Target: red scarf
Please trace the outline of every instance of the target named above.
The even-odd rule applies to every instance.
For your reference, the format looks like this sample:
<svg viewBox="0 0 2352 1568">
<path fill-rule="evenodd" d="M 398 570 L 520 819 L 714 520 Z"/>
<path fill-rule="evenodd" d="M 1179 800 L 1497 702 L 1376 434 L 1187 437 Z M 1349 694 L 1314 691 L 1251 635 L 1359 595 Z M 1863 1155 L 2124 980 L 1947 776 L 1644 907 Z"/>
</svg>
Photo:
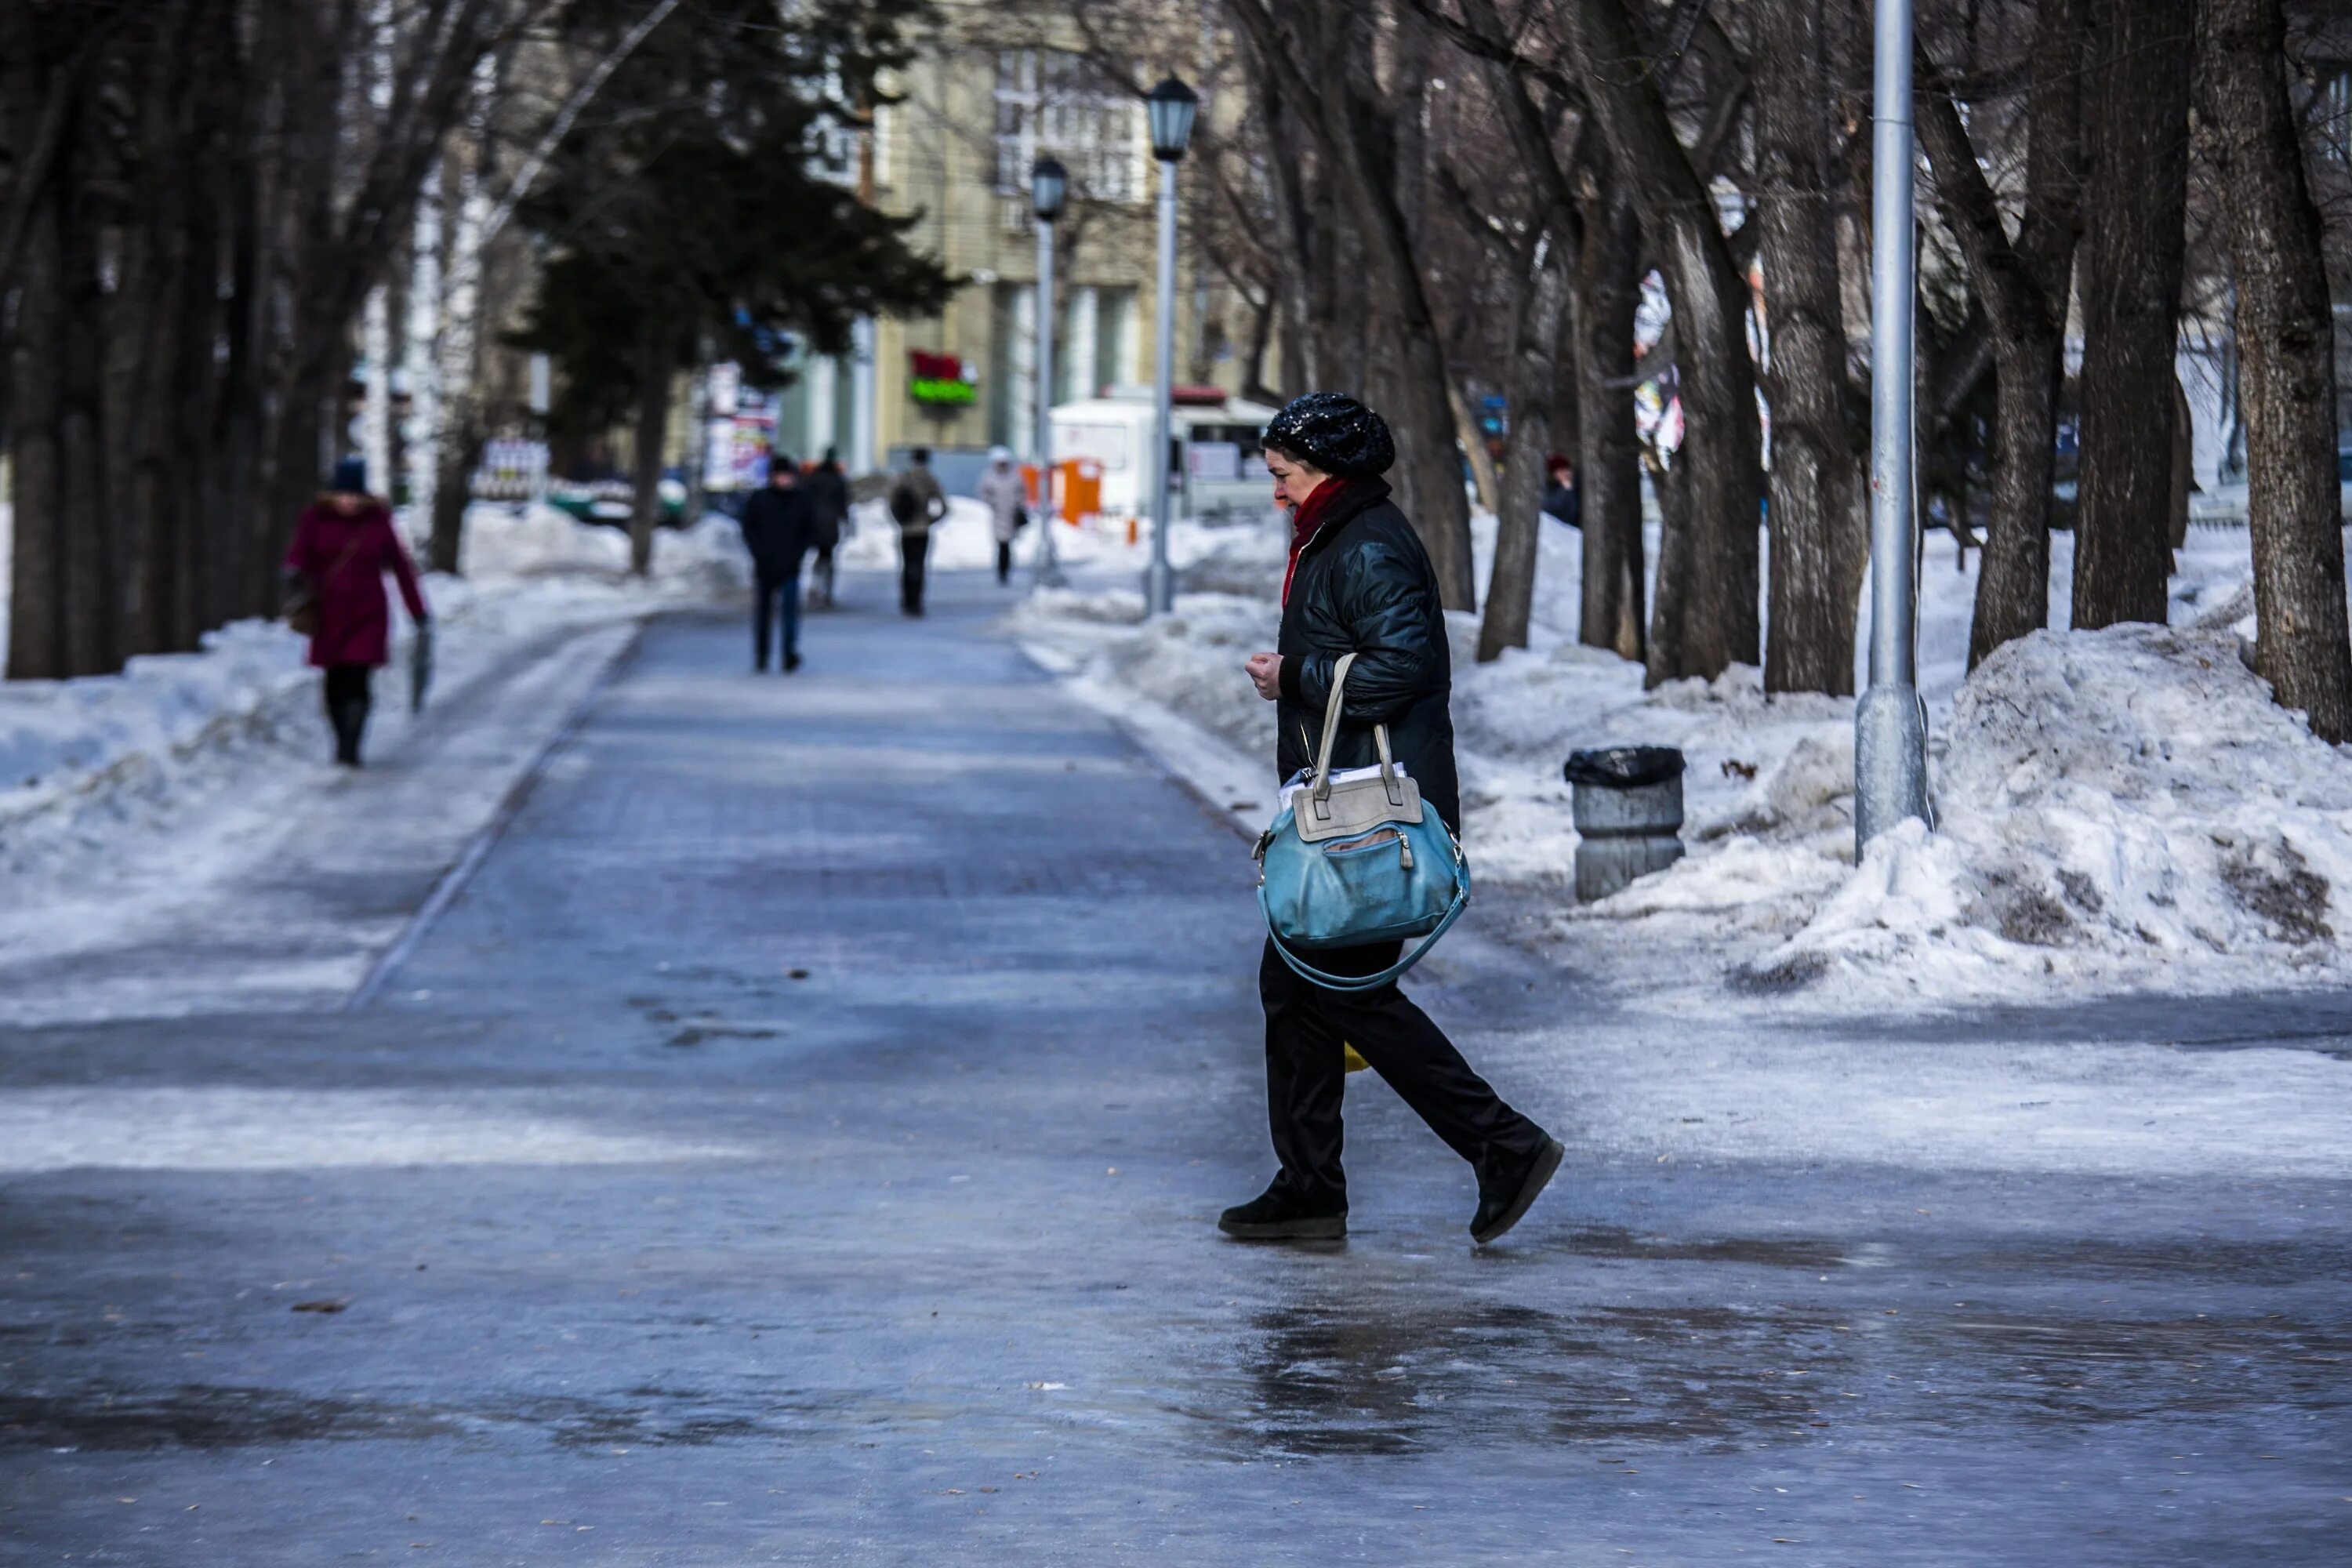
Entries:
<svg viewBox="0 0 2352 1568">
<path fill-rule="evenodd" d="M 1296 508 L 1292 518 L 1293 534 L 1282 592 L 1281 602 L 1286 607 L 1298 561 L 1304 550 L 1319 531 L 1324 517 L 1348 486 L 1346 481 L 1335 475 L 1323 480 L 1305 501 Z"/>
</svg>

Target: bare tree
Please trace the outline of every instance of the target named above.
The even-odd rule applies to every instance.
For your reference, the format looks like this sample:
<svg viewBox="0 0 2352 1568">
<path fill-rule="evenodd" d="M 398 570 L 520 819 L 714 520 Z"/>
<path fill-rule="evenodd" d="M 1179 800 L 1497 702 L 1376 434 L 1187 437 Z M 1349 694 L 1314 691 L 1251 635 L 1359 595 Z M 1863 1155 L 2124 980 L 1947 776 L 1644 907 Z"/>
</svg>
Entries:
<svg viewBox="0 0 2352 1568">
<path fill-rule="evenodd" d="M 1264 63 L 1314 132 L 1321 168 L 1330 174 L 1354 223 L 1378 317 L 1396 349 L 1397 414 L 1407 479 L 1419 478 L 1410 514 L 1429 552 L 1447 608 L 1474 609 L 1466 497 L 1459 481 L 1460 461 L 1441 337 L 1419 267 L 1397 180 L 1397 152 L 1374 68 L 1370 19 L 1347 0 L 1317 0 L 1287 6 L 1280 16 L 1263 0 L 1229 0 L 1229 10 L 1252 41 L 1253 58 Z M 1317 51 L 1319 68 L 1311 78 L 1299 63 L 1306 50 L 1287 22 L 1297 22 L 1308 39 L 1338 47 Z M 1333 300 L 1344 298 L 1334 274 Z"/>
<path fill-rule="evenodd" d="M 1646 676 L 1652 684 L 1691 675 L 1712 678 L 1735 662 L 1756 662 L 1760 640 L 1758 593 L 1761 459 L 1754 369 L 1747 340 L 1748 290 L 1718 223 L 1711 194 L 1675 130 L 1646 55 L 1634 34 L 1623 0 L 1564 0 L 1566 30 L 1587 100 L 1633 190 L 1646 237 L 1656 250 L 1673 304 L 1685 436 L 1675 460 L 1683 525 L 1664 531 Z"/>
<path fill-rule="evenodd" d="M 1846 340 L 1841 310 L 1832 209 L 1833 144 L 1821 0 L 1769 0 L 1754 11 L 1759 194 L 1756 210 L 1769 333 L 1768 363 L 1762 377 L 1771 415 L 1769 616 L 1765 664 L 1766 690 L 1851 693 L 1859 590 L 1867 554 L 1859 468 L 1847 431 Z"/>
<path fill-rule="evenodd" d="M 1580 641 L 1637 661 L 1646 658 L 1645 570 L 1641 492 L 1641 448 L 1635 423 L 1635 325 L 1640 295 L 1640 232 L 1630 189 L 1602 154 L 1599 170 L 1588 175 L 1587 220 L 1576 268 L 1570 327 L 1577 390 L 1579 505 L 1582 534 Z"/>
<path fill-rule="evenodd" d="M 2331 315 L 2319 216 L 2305 176 L 2303 153 L 2284 76 L 2284 26 L 2279 0 L 2199 0 L 2200 145 L 2214 167 L 2229 225 L 2238 291 L 2237 336 L 2246 414 L 2248 509 L 2254 560 L 2258 667 L 2282 705 L 2306 712 L 2313 732 L 2332 742 L 2352 740 L 2352 639 L 2347 638 L 2345 568 L 2335 458 L 2336 395 Z"/>
<path fill-rule="evenodd" d="M 2063 341 L 2081 199 L 2081 69 L 2086 19 L 2084 0 L 2055 0 L 2037 11 L 2025 126 L 2029 147 L 2022 212 L 2013 241 L 1944 74 L 1923 58 L 1917 110 L 1921 140 L 1935 167 L 1937 203 L 1966 258 L 1970 282 L 1988 320 L 1999 389 L 1993 437 L 1991 506 L 1970 637 L 1970 668 L 1995 648 L 2046 624 L 2049 578 L 2049 517 Z"/>
<path fill-rule="evenodd" d="M 2188 120 L 2196 0 L 2094 0 L 2089 116 L 2092 164 L 2082 298 L 2085 348 L 2082 374 L 2082 469 L 2073 605 L 2074 626 L 2090 630 L 2123 621 L 2163 621 L 2167 618 L 2175 418 L 2177 320 L 2181 296 L 2189 142 Z"/>
</svg>

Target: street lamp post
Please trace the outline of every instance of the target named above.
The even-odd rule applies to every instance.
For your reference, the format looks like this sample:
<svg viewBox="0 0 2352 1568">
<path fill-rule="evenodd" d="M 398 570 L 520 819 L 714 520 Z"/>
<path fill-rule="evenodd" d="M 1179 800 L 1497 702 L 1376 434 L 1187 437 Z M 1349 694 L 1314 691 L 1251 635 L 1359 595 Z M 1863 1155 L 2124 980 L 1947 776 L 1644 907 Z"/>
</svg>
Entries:
<svg viewBox="0 0 2352 1568">
<path fill-rule="evenodd" d="M 1037 220 L 1036 350 L 1035 353 L 1036 401 L 1034 449 L 1039 478 L 1039 535 L 1035 556 L 1035 584 L 1044 587 L 1060 586 L 1064 579 L 1059 570 L 1055 532 L 1052 426 L 1055 313 L 1054 228 L 1066 198 L 1066 171 L 1058 161 L 1049 157 L 1036 160 L 1032 172 L 1033 208 Z"/>
<path fill-rule="evenodd" d="M 1172 75 L 1152 89 L 1146 100 L 1152 151 L 1160 164 L 1157 285 L 1157 342 L 1155 370 L 1154 527 L 1151 563 L 1144 583 L 1147 615 L 1165 613 L 1172 608 L 1173 574 L 1169 557 L 1171 510 L 1170 459 L 1172 439 L 1172 369 L 1175 348 L 1174 315 L 1176 281 L 1177 169 L 1187 150 L 1198 106 L 1197 94 Z"/>
<path fill-rule="evenodd" d="M 1927 816 L 1924 710 L 1916 689 L 1915 567 L 1916 530 L 1913 480 L 1913 369 L 1915 278 L 1914 142 L 1912 117 L 1912 0 L 1875 0 L 1873 121 L 1872 414 L 1870 464 L 1872 605 L 1867 687 L 1856 708 L 1856 853 L 1874 837 L 1908 817 Z"/>
</svg>

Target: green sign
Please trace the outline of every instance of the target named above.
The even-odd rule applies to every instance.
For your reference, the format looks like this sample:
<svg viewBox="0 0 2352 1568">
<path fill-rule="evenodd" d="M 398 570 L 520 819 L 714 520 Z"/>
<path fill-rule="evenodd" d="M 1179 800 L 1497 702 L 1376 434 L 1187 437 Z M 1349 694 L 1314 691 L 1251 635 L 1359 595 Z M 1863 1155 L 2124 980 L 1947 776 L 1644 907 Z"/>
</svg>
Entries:
<svg viewBox="0 0 2352 1568">
<path fill-rule="evenodd" d="M 910 394 L 917 403 L 930 405 L 969 405 L 976 403 L 976 389 L 972 384 L 961 378 L 918 376 L 909 380 Z"/>
</svg>

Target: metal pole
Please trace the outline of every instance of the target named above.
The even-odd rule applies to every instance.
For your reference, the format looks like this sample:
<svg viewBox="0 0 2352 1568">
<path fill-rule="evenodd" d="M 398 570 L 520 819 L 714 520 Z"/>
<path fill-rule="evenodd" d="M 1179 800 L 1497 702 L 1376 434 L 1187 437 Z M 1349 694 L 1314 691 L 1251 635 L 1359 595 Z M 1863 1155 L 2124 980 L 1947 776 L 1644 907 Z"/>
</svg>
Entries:
<svg viewBox="0 0 2352 1568">
<path fill-rule="evenodd" d="M 1041 587 L 1061 586 L 1064 580 L 1058 567 L 1052 463 L 1052 418 L 1055 321 L 1053 221 L 1038 220 L 1038 240 L 1035 335 L 1036 419 L 1034 444 L 1039 478 L 1038 538 L 1034 563 L 1034 581 Z"/>
<path fill-rule="evenodd" d="M 1176 234 L 1177 218 L 1177 161 L 1160 160 L 1158 241 L 1154 449 L 1149 456 L 1153 470 L 1154 523 L 1151 563 L 1144 583 L 1147 616 L 1172 610 L 1173 576 L 1169 556 L 1171 502 L 1168 458 L 1172 437 L 1172 364 L 1175 350 Z"/>
<path fill-rule="evenodd" d="M 876 465 L 875 351 L 875 321 L 871 316 L 858 316 L 853 325 L 851 441 L 850 472 L 855 475 L 872 473 Z"/>
<path fill-rule="evenodd" d="M 1873 590 L 1867 687 L 1856 710 L 1856 828 L 1858 854 L 1873 837 L 1908 817 L 1927 817 L 1924 710 L 1915 682 L 1916 523 L 1913 476 L 1914 310 L 1915 285 L 1914 133 L 1912 121 L 1912 0 L 1875 0 L 1873 140 L 1871 533 Z"/>
</svg>

